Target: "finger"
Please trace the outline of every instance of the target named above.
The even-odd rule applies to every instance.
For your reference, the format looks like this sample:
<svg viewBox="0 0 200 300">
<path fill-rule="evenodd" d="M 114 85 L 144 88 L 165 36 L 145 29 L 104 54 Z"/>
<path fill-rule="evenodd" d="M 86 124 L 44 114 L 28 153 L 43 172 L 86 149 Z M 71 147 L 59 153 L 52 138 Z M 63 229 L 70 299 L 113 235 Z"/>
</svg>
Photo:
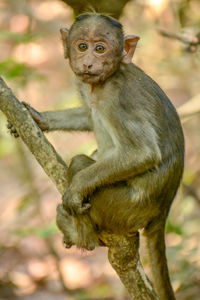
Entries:
<svg viewBox="0 0 200 300">
<path fill-rule="evenodd" d="M 66 214 L 71 215 L 76 215 L 75 210 L 71 204 L 70 203 L 70 202 L 65 199 L 63 202 L 63 209 L 65 210 Z"/>
<path fill-rule="evenodd" d="M 83 206 L 78 209 L 78 214 L 84 214 L 85 213 L 90 209 L 91 205 L 90 203 L 84 203 Z"/>
<path fill-rule="evenodd" d="M 28 103 L 24 102 L 21 103 L 27 108 L 31 115 L 33 119 L 37 122 L 41 121 L 41 115 L 38 111 L 31 107 Z"/>
<path fill-rule="evenodd" d="M 12 124 L 8 122 L 7 124 L 7 128 L 10 129 L 12 128 Z"/>
<path fill-rule="evenodd" d="M 91 204 L 89 203 L 83 203 L 82 208 L 84 210 L 88 210 L 91 206 Z"/>
<path fill-rule="evenodd" d="M 67 214 L 72 215 L 71 208 L 69 207 L 67 203 L 63 203 L 63 207 Z"/>
<path fill-rule="evenodd" d="M 18 138 L 19 136 L 20 135 L 16 132 L 13 133 L 13 134 L 15 138 Z"/>
<path fill-rule="evenodd" d="M 65 193 L 62 197 L 62 204 L 64 209 L 66 210 L 68 206 L 68 201 L 69 203 L 68 198 Z"/>
<path fill-rule="evenodd" d="M 64 243 L 66 248 L 68 249 L 72 247 L 73 244 L 70 239 L 65 236 L 64 235 L 63 242 Z"/>
<path fill-rule="evenodd" d="M 13 126 L 10 130 L 10 134 L 14 136 L 15 138 L 19 137 L 19 135 L 15 128 Z"/>
<path fill-rule="evenodd" d="M 27 102 L 23 101 L 21 103 L 28 109 L 31 107 Z"/>
<path fill-rule="evenodd" d="M 9 128 L 9 133 L 16 138 L 20 137 L 19 136 L 19 135 L 14 127 L 9 123 L 7 126 L 8 130 Z"/>
<path fill-rule="evenodd" d="M 10 130 L 11 133 L 13 134 L 17 132 L 15 128 L 13 127 L 11 127 Z"/>
<path fill-rule="evenodd" d="M 59 204 L 57 207 L 57 214 L 62 216 L 67 217 L 68 215 L 62 204 Z"/>
</svg>

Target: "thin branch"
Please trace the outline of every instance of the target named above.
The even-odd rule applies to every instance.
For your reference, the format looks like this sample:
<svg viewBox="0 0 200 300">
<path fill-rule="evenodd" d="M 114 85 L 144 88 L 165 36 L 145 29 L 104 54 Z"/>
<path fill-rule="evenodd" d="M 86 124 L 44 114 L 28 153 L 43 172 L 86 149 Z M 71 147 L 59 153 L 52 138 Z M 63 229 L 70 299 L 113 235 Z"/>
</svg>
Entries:
<svg viewBox="0 0 200 300">
<path fill-rule="evenodd" d="M 200 44 L 200 33 L 194 36 L 187 34 L 181 34 L 177 33 L 169 32 L 168 31 L 163 29 L 159 29 L 158 32 L 163 36 L 168 38 L 175 39 L 180 41 L 188 46 L 186 49 L 187 50 L 192 51 L 190 52 L 195 52 L 197 48 Z"/>
<path fill-rule="evenodd" d="M 186 44 L 191 44 L 195 45 L 200 44 L 200 38 L 199 40 L 198 36 L 193 36 L 185 34 L 181 34 L 169 32 L 163 29 L 159 29 L 159 32 L 162 36 L 174 39 L 176 39 Z"/>
</svg>

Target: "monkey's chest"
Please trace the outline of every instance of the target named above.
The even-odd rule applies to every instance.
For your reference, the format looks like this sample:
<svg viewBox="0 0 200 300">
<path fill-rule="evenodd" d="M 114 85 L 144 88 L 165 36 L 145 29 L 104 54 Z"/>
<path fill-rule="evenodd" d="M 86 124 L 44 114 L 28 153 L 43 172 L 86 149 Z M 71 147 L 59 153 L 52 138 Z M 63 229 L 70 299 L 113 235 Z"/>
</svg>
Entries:
<svg viewBox="0 0 200 300">
<path fill-rule="evenodd" d="M 93 122 L 94 132 L 96 137 L 98 148 L 98 158 L 100 158 L 108 156 L 116 149 L 117 145 L 117 141 L 114 130 L 109 122 L 97 109 L 93 108 L 91 110 L 91 114 Z"/>
<path fill-rule="evenodd" d="M 111 124 L 111 119 L 106 118 L 105 111 L 107 111 L 106 106 L 109 102 L 108 98 L 109 94 L 106 89 L 100 91 L 96 90 L 96 92 L 91 92 L 91 87 L 90 89 L 87 84 L 86 86 L 82 86 L 80 90 L 82 98 L 85 104 L 90 112 L 93 124 L 93 127 L 97 142 L 98 148 L 98 158 L 109 156 L 116 148 L 118 143 L 117 134 L 115 130 Z"/>
</svg>

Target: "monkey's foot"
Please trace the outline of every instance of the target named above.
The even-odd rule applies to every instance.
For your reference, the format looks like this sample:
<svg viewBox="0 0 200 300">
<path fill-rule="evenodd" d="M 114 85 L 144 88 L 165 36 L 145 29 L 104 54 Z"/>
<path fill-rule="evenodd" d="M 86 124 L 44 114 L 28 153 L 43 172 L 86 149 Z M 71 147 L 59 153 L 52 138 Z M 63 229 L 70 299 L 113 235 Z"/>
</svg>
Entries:
<svg viewBox="0 0 200 300">
<path fill-rule="evenodd" d="M 71 243 L 73 242 L 68 238 L 65 236 L 64 235 L 63 242 L 65 246 L 65 248 L 70 249 L 74 244 L 75 243 Z"/>
<path fill-rule="evenodd" d="M 16 130 L 14 126 L 9 122 L 7 122 L 7 127 L 11 135 L 12 135 L 16 138 L 20 137 L 19 136 L 19 135 Z"/>
<path fill-rule="evenodd" d="M 96 244 L 93 242 L 88 243 L 86 246 L 83 247 L 83 248 L 89 251 L 91 251 L 95 249 Z"/>
<path fill-rule="evenodd" d="M 86 250 L 90 251 L 94 250 L 96 246 L 99 246 L 99 240 L 97 235 L 95 231 L 90 231 L 89 228 L 87 228 L 86 235 L 82 234 L 83 235 L 78 234 L 78 238 L 79 236 L 76 246 L 77 244 L 77 248 L 85 249 Z M 88 225 L 89 227 L 89 224 Z"/>
</svg>

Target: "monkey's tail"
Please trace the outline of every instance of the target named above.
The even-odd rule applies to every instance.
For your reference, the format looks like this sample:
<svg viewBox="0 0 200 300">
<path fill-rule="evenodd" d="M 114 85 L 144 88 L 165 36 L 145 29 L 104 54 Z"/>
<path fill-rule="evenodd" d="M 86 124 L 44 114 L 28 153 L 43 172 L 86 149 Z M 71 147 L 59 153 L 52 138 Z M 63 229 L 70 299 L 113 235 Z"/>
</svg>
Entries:
<svg viewBox="0 0 200 300">
<path fill-rule="evenodd" d="M 156 222 L 150 225 L 149 227 L 145 228 L 144 234 L 146 237 L 147 246 L 149 254 L 151 270 L 152 272 L 154 284 L 159 298 L 161 300 L 175 300 L 175 296 L 171 285 L 168 268 L 167 263 L 165 244 L 165 222 L 161 224 L 156 224 Z"/>
</svg>

